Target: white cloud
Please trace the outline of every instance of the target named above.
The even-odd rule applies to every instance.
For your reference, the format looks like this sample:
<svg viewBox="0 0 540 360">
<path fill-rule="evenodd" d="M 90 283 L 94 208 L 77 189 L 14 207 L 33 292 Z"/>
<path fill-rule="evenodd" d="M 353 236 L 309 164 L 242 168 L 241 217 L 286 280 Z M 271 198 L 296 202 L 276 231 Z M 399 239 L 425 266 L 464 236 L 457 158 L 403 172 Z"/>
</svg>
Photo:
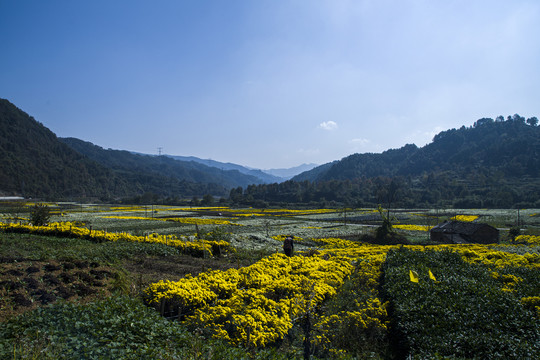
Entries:
<svg viewBox="0 0 540 360">
<path fill-rule="evenodd" d="M 361 138 L 357 138 L 350 140 L 350 144 L 351 143 L 356 146 L 364 146 L 370 143 L 370 141 L 369 139 Z"/>
<path fill-rule="evenodd" d="M 329 131 L 334 130 L 338 127 L 337 123 L 333 121 L 328 121 L 324 122 L 321 122 L 323 123 L 319 124 L 319 128 Z"/>
</svg>

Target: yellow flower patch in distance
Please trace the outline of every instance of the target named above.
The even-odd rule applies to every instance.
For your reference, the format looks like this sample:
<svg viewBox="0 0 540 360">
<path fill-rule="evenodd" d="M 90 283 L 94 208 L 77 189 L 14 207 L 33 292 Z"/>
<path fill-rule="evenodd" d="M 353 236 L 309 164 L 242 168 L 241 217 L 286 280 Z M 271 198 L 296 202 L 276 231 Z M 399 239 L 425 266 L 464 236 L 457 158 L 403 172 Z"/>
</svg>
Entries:
<svg viewBox="0 0 540 360">
<path fill-rule="evenodd" d="M 180 211 L 184 212 L 197 211 L 207 211 L 205 210 L 216 211 L 222 210 L 224 211 L 229 210 L 229 207 L 221 206 L 218 206 L 214 207 L 189 207 L 171 208 L 167 208 L 163 210 L 170 211 Z"/>
<path fill-rule="evenodd" d="M 451 220 L 466 222 L 471 222 L 476 220 L 479 216 L 477 215 L 457 215 L 451 218 Z"/>
<path fill-rule="evenodd" d="M 186 224 L 208 225 L 239 225 L 233 223 L 228 220 L 217 219 L 195 218 L 165 218 L 166 221 L 171 221 Z"/>
<path fill-rule="evenodd" d="M 360 243 L 352 241 L 338 238 L 319 238 L 317 239 L 313 239 L 314 242 L 322 244 L 325 248 L 352 248 L 360 245 L 358 244 Z"/>
<path fill-rule="evenodd" d="M 117 212 L 121 212 L 140 211 L 144 211 L 145 209 L 145 207 L 141 206 L 125 206 L 123 207 L 112 207 L 108 210 L 110 211 Z"/>
<path fill-rule="evenodd" d="M 491 248 L 492 245 L 471 244 L 469 245 L 440 245 L 434 248 L 437 249 L 441 249 L 445 247 L 458 252 L 463 256 L 464 260 L 473 263 L 482 263 L 496 268 L 508 266 L 515 267 L 523 267 L 540 268 L 540 254 L 534 253 L 526 253 L 522 255 L 509 252 L 495 250 Z"/>
<path fill-rule="evenodd" d="M 116 215 L 111 215 L 109 216 L 102 216 L 102 218 L 118 219 L 125 220 L 149 220 L 154 221 L 152 220 L 158 221 L 162 221 L 164 220 L 160 218 L 144 217 L 140 216 Z M 138 210 L 134 210 L 132 211 L 136 211 Z"/>
<path fill-rule="evenodd" d="M 518 243 L 523 243 L 533 245 L 540 245 L 540 236 L 530 235 L 520 235 L 515 238 L 515 242 Z"/>
<path fill-rule="evenodd" d="M 402 229 L 400 230 L 417 231 L 423 231 L 425 232 L 430 230 L 433 226 L 422 225 L 404 224 L 395 224 L 397 225 L 392 225 L 393 228 Z"/>
<path fill-rule="evenodd" d="M 153 218 L 149 217 L 127 216 L 103 216 L 103 218 L 121 219 L 128 220 L 139 220 L 162 221 L 169 221 L 176 222 L 184 224 L 199 225 L 239 225 L 233 223 L 228 220 L 218 219 L 196 218 L 181 217 L 167 218 Z"/>
<path fill-rule="evenodd" d="M 305 210 L 283 209 L 258 209 L 250 208 L 248 209 L 231 209 L 230 211 L 236 216 L 240 217 L 259 216 L 293 216 L 310 215 L 317 214 L 334 213 L 338 211 L 334 209 L 323 209 Z"/>
<path fill-rule="evenodd" d="M 296 236 L 292 235 L 288 235 L 280 234 L 281 235 L 271 236 L 271 238 L 275 240 L 282 241 L 282 242 L 287 238 L 285 237 L 291 236 L 293 239 L 293 241 L 298 241 L 300 242 L 304 240 L 303 238 Z"/>
</svg>

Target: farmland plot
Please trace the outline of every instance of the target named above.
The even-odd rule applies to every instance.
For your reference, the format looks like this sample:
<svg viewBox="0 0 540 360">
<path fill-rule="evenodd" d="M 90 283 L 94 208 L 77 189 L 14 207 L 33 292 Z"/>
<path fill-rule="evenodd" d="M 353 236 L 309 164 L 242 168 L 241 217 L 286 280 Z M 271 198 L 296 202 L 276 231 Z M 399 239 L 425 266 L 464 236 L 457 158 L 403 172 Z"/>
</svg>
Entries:
<svg viewBox="0 0 540 360">
<path fill-rule="evenodd" d="M 449 357 L 472 358 L 535 358 L 539 356 L 540 278 L 539 242 L 535 227 L 538 217 L 535 210 L 521 210 L 518 217 L 515 211 L 491 212 L 487 210 L 395 210 L 392 219 L 395 230 L 420 245 L 374 245 L 357 241 L 380 225 L 380 215 L 373 209 L 308 210 L 153 207 L 95 207 L 58 210 L 52 221 L 71 222 L 70 233 L 61 233 L 62 224 L 39 230 L 24 224 L 24 216 L 19 216 L 19 225 L 4 225 L 4 231 L 35 232 L 58 236 L 71 236 L 118 245 L 136 243 L 140 246 L 160 246 L 200 258 L 203 263 L 234 260 L 220 270 L 203 270 L 187 276 L 160 278 L 139 287 L 145 303 L 163 317 L 175 319 L 173 323 L 188 332 L 211 340 L 224 358 L 233 358 L 234 349 L 244 349 L 249 357 L 312 355 L 322 358 L 337 358 L 351 356 L 376 359 Z M 499 227 L 519 225 L 528 232 L 509 243 L 486 245 L 426 245 L 428 229 L 439 221 L 453 218 L 465 221 L 489 220 Z M 286 258 L 281 249 L 284 234 L 295 237 L 295 256 Z M 241 253 L 259 255 L 246 263 L 237 260 Z M 166 347 L 165 353 L 173 355 L 185 351 Z M 478 338 L 475 333 L 490 333 L 485 338 Z M 14 343 L 5 331 L 8 346 Z M 3 213 L 5 224 L 12 214 Z M 193 244 L 199 251 L 188 250 Z M 133 354 L 141 350 L 133 346 Z M 508 235 L 502 230 L 503 241 Z"/>
</svg>

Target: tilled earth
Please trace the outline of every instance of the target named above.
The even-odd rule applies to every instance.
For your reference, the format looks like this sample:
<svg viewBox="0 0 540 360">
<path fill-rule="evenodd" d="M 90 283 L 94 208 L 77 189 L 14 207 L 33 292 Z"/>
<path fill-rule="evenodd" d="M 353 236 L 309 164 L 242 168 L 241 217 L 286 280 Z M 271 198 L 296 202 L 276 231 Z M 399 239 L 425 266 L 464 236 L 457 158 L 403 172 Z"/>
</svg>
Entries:
<svg viewBox="0 0 540 360">
<path fill-rule="evenodd" d="M 5 318 L 42 306 L 53 303 L 61 299 L 72 301 L 78 301 L 90 299 L 109 294 L 111 285 L 116 276 L 116 270 L 94 262 L 82 261 L 38 261 L 21 258 L 5 258 L 0 258 L 0 318 Z"/>
<path fill-rule="evenodd" d="M 77 302 L 85 302 L 108 296 L 114 291 L 118 290 L 129 293 L 135 296 L 151 283 L 161 280 L 167 280 L 176 281 L 188 274 L 196 275 L 207 270 L 222 270 L 250 265 L 254 260 L 233 257 L 211 258 L 196 258 L 185 255 L 163 257 L 143 256 L 125 260 L 119 265 L 114 267 L 84 260 L 62 261 L 55 260 L 45 261 L 39 261 L 21 258 L 0 257 L 0 319 L 4 320 L 27 311 L 62 300 Z"/>
</svg>

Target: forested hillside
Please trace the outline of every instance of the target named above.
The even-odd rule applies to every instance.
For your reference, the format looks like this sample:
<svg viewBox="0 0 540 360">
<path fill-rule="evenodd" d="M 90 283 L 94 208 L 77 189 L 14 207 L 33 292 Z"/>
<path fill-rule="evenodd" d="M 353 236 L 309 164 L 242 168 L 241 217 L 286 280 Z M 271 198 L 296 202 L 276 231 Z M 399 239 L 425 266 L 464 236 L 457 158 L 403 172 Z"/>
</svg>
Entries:
<svg viewBox="0 0 540 360">
<path fill-rule="evenodd" d="M 183 176 L 180 168 L 169 165 L 173 160 L 144 158 L 124 151 L 107 151 L 88 143 L 72 140 L 71 144 L 80 143 L 80 149 L 87 147 L 95 159 L 73 149 L 58 139 L 55 134 L 7 100 L 0 99 L 0 153 L 2 160 L 0 164 L 0 195 L 17 195 L 53 199 L 93 199 L 112 200 L 147 195 L 146 198 L 153 200 L 158 197 L 181 198 L 210 194 L 220 196 L 227 194 L 227 188 L 221 184 L 221 175 L 206 176 L 194 167 Z M 247 184 L 248 180 L 234 184 L 235 186 Z"/>
<path fill-rule="evenodd" d="M 107 167 L 126 174 L 135 173 L 139 174 L 143 173 L 148 175 L 153 174 L 160 176 L 164 176 L 180 180 L 194 183 L 213 184 L 218 184 L 225 188 L 229 188 L 237 186 L 246 186 L 250 184 L 258 184 L 264 181 L 254 176 L 243 174 L 236 170 L 222 170 L 218 168 L 209 166 L 193 161 L 182 161 L 166 156 L 157 156 L 136 154 L 123 150 L 104 149 L 91 143 L 74 138 L 60 138 L 60 140 L 78 152 L 99 163 Z"/>
<path fill-rule="evenodd" d="M 117 150 L 107 150 L 87 142 L 73 138 L 59 139 L 47 128 L 6 100 L 0 99 L 0 196 L 11 195 L 57 199 L 74 199 L 89 198 L 107 200 L 131 199 L 135 201 L 172 202 L 182 198 L 207 195 L 224 196 L 228 193 L 231 203 L 263 207 L 270 205 L 288 204 L 326 206 L 375 206 L 379 204 L 412 208 L 417 207 L 540 207 L 540 128 L 536 117 L 526 119 L 518 115 L 479 120 L 472 126 L 444 131 L 435 136 L 432 143 L 420 148 L 415 145 L 407 145 L 378 154 L 354 154 L 337 161 L 322 165 L 282 183 L 260 184 L 262 179 L 232 170 L 224 170 L 189 161 L 179 161 L 168 157 L 143 155 Z"/>
<path fill-rule="evenodd" d="M 264 186 L 251 186 L 244 190 L 232 189 L 231 198 L 238 202 L 263 204 L 280 202 L 301 203 L 316 203 L 320 206 L 327 205 L 370 206 L 392 202 L 394 206 L 413 207 L 432 206 L 479 207 L 540 207 L 540 130 L 536 117 L 525 119 L 517 114 L 506 118 L 499 117 L 495 120 L 487 118 L 478 120 L 472 127 L 463 127 L 442 132 L 435 136 L 432 143 L 420 148 L 414 145 L 406 145 L 402 148 L 389 150 L 379 154 L 353 154 L 339 161 L 323 165 L 293 178 L 290 182 Z"/>
<path fill-rule="evenodd" d="M 278 176 L 271 175 L 271 174 L 258 169 L 252 169 L 236 164 L 228 162 L 226 163 L 217 161 L 210 159 L 203 159 L 192 156 L 187 156 L 165 155 L 170 158 L 184 162 L 194 162 L 198 163 L 203 164 L 211 168 L 219 169 L 223 171 L 236 170 L 241 173 L 252 176 L 254 178 L 248 183 L 269 183 L 280 182 L 286 180 Z"/>
<path fill-rule="evenodd" d="M 117 176 L 110 170 L 86 158 L 59 141 L 54 133 L 6 100 L 0 98 L 0 155 L 2 160 L 0 164 L 0 193 L 7 195 L 20 195 L 28 197 L 97 197 L 126 196 L 130 192 L 126 180 Z"/>
</svg>

